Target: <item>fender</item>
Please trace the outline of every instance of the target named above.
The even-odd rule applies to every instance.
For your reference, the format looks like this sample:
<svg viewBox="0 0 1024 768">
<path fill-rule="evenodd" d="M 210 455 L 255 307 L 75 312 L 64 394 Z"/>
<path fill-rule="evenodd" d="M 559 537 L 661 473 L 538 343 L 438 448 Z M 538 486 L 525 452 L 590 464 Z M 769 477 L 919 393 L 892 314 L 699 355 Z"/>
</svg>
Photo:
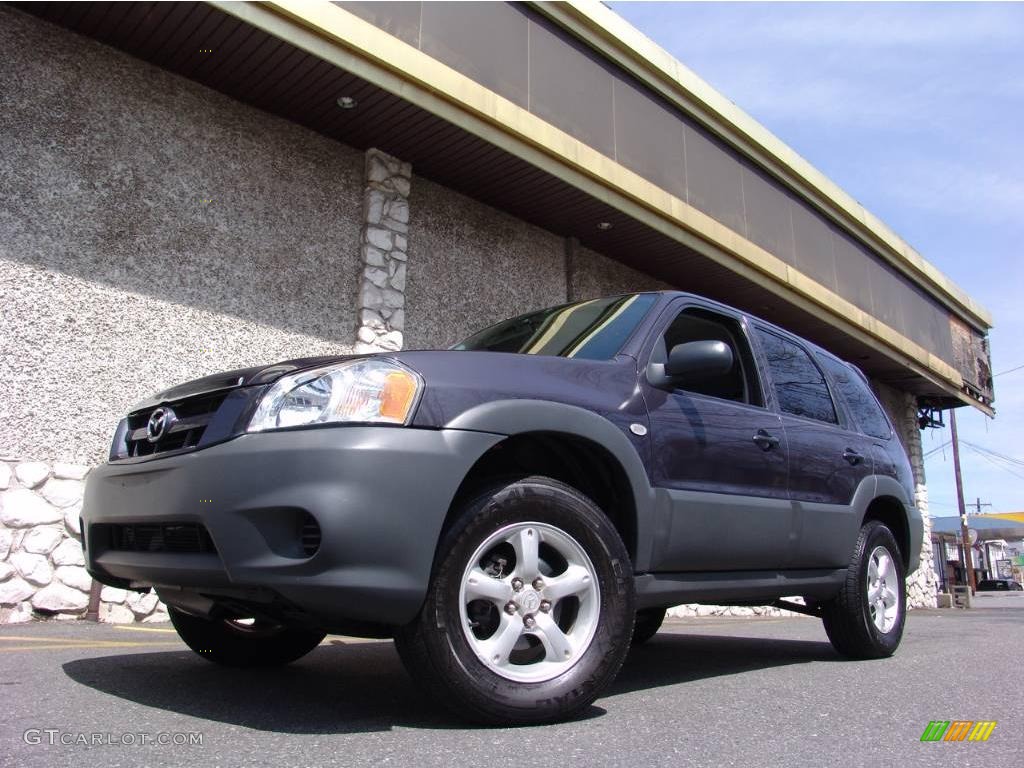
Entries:
<svg viewBox="0 0 1024 768">
<path fill-rule="evenodd" d="M 908 553 L 907 574 L 912 573 L 918 567 L 923 536 L 923 525 L 920 513 L 909 498 L 903 485 L 889 475 L 870 475 L 862 479 L 855 492 L 848 508 L 850 513 L 848 520 L 845 515 L 831 515 L 831 531 L 827 534 L 833 542 L 837 555 L 843 551 L 848 554 L 852 547 L 869 506 L 876 499 L 882 497 L 891 497 L 897 500 L 903 508 L 908 535 Z M 824 514 L 825 507 L 818 507 L 817 513 Z"/>
<path fill-rule="evenodd" d="M 908 560 L 906 572 L 909 577 L 919 566 L 924 533 L 922 515 L 912 499 L 908 497 L 907 491 L 903 485 L 891 476 L 876 476 L 877 482 L 875 497 L 890 496 L 896 498 L 902 505 L 906 519 L 909 543 Z"/>
<path fill-rule="evenodd" d="M 635 445 L 622 428 L 594 412 L 575 406 L 531 399 L 497 400 L 476 406 L 462 413 L 445 424 L 445 428 L 486 432 L 510 436 L 533 432 L 559 433 L 588 440 L 604 448 L 621 466 L 630 484 L 636 512 L 637 551 L 634 555 L 634 569 L 641 573 L 648 568 L 654 533 L 655 492 L 650 483 L 646 470 Z"/>
<path fill-rule="evenodd" d="M 908 498 L 906 488 L 893 477 L 881 475 L 873 475 L 876 481 L 876 485 L 874 491 L 874 497 L 885 496 L 891 496 L 895 498 L 903 505 L 904 509 L 909 510 L 912 508 L 916 509 L 912 499 Z M 860 511 L 866 510 L 866 505 Z M 908 523 L 910 516 L 908 512 Z"/>
</svg>

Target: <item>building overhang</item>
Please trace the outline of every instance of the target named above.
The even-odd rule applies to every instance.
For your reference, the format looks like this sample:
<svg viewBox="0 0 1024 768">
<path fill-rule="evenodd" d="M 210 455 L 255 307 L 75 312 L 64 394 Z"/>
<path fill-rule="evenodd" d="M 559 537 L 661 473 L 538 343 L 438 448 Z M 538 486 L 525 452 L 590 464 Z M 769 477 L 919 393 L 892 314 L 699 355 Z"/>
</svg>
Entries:
<svg viewBox="0 0 1024 768">
<path fill-rule="evenodd" d="M 854 233 L 890 263 L 929 288 L 933 295 L 979 328 L 991 328 L 993 321 L 991 314 L 878 218 L 786 144 L 748 114 L 602 3 L 567 0 L 563 2 L 535 2 L 537 8 L 599 50 L 603 55 L 696 118 L 717 135 L 771 172 L 850 232 Z"/>
<path fill-rule="evenodd" d="M 697 290 L 777 321 L 858 363 L 869 375 L 918 395 L 923 402 L 943 407 L 966 403 L 991 414 L 991 381 L 965 380 L 963 371 L 725 224 L 535 114 L 387 32 L 332 3 L 315 0 L 284 0 L 270 3 L 215 2 L 159 13 L 132 3 L 116 4 L 98 18 L 88 12 L 26 9 L 358 148 L 376 146 L 413 163 L 417 172 L 672 283 L 699 274 Z M 696 118 L 788 184 L 949 311 L 972 337 L 982 339 L 991 323 L 988 313 L 877 220 L 788 148 L 600 4 L 538 4 L 538 9 Z M 353 94 L 360 106 L 343 114 L 333 102 L 342 94 Z M 210 67 L 197 50 L 220 46 L 223 56 Z M 596 221 L 614 221 L 614 230 L 597 232 Z M 261 92 L 276 64 L 283 73 Z M 176 55 L 165 55 L 168 41 L 174 42 Z"/>
</svg>

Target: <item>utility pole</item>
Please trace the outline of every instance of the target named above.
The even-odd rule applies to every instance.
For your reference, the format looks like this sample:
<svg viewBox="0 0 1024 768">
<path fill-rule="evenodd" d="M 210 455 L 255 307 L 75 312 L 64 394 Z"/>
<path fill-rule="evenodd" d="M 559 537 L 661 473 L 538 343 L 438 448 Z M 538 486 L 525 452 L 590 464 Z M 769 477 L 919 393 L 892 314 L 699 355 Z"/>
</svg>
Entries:
<svg viewBox="0 0 1024 768">
<path fill-rule="evenodd" d="M 979 567 L 987 572 L 987 577 L 992 578 L 993 572 L 991 558 L 991 551 L 988 541 L 982 545 L 982 561 Z M 976 514 L 980 515 L 982 507 L 990 507 L 992 503 L 981 503 L 980 497 L 976 497 L 976 501 L 969 506 L 975 506 Z"/>
<path fill-rule="evenodd" d="M 963 492 L 961 468 L 960 463 L 959 448 L 955 409 L 950 409 L 951 439 L 958 504 L 961 522 L 961 536 L 967 582 L 971 589 L 972 595 L 976 594 L 976 588 L 971 547 L 968 536 L 967 515 Z"/>
<path fill-rule="evenodd" d="M 975 506 L 976 510 L 976 514 L 981 514 L 981 507 L 989 507 L 993 505 L 990 503 L 983 503 L 980 501 L 980 497 L 977 497 L 975 503 L 970 506 Z"/>
</svg>

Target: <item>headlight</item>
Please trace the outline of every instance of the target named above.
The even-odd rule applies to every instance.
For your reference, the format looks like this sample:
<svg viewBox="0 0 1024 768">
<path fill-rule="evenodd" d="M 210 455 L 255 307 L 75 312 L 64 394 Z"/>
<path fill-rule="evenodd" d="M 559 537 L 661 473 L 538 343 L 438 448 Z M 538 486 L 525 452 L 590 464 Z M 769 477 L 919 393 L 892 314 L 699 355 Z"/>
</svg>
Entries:
<svg viewBox="0 0 1024 768">
<path fill-rule="evenodd" d="M 403 424 L 407 422 L 422 386 L 422 381 L 418 375 L 394 361 L 383 359 L 361 359 L 294 373 L 279 379 L 262 398 L 247 428 L 249 432 L 323 423 L 354 422 Z"/>
</svg>

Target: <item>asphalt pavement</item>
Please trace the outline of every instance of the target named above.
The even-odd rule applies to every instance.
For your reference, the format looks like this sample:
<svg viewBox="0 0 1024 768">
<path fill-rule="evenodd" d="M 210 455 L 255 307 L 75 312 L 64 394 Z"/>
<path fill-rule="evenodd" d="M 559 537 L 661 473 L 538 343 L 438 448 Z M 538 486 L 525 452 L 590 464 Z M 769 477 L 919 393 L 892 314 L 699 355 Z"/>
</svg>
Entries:
<svg viewBox="0 0 1024 768">
<path fill-rule="evenodd" d="M 449 717 L 413 687 L 390 642 L 331 637 L 310 655 L 287 668 L 259 671 L 221 669 L 186 650 L 168 625 L 116 626 L 60 621 L 0 627 L 0 693 L 6 714 L 0 720 L 0 766 L 204 766 L 473 766 L 479 768 L 578 766 L 998 766 L 1020 764 L 1024 751 L 1021 664 L 1024 594 L 980 595 L 973 608 L 911 612 L 903 643 L 895 658 L 854 663 L 835 656 L 818 621 L 810 618 L 710 618 L 671 620 L 653 641 L 633 651 L 614 686 L 576 722 L 514 729 L 469 727 Z M 932 720 L 997 720 L 988 742 L 920 742 L 921 734 Z"/>
</svg>

